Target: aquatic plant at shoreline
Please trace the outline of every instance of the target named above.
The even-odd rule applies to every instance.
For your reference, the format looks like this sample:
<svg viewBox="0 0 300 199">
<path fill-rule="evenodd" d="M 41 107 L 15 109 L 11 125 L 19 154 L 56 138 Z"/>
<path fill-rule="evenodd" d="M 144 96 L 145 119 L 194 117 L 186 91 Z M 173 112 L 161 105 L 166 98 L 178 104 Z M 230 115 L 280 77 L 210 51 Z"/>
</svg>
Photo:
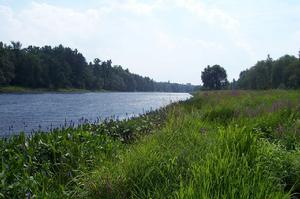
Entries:
<svg viewBox="0 0 300 199">
<path fill-rule="evenodd" d="M 121 120 L 117 120 L 113 118 L 109 118 L 99 123 L 89 123 L 86 121 L 75 127 L 72 125 L 65 125 L 60 128 L 53 128 L 49 133 L 41 132 L 33 132 L 30 136 L 23 133 L 9 137 L 4 138 L 0 140 L 0 151 L 2 162 L 2 166 L 0 178 L 1 182 L 0 189 L 0 198 L 21 198 L 28 194 L 32 197 L 67 197 L 66 187 L 71 190 L 72 184 L 72 180 L 83 173 L 92 169 L 97 165 L 117 158 L 117 153 L 124 148 L 125 144 L 131 143 L 143 135 L 149 134 L 154 129 L 161 128 L 166 118 L 165 108 L 147 113 L 129 119 Z"/>
</svg>

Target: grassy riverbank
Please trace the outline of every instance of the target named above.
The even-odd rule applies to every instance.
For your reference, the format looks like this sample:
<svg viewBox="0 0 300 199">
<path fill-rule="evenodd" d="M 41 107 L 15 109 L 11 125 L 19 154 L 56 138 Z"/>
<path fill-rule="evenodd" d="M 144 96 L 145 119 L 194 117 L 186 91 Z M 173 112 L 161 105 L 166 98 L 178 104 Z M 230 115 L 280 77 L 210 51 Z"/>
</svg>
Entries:
<svg viewBox="0 0 300 199">
<path fill-rule="evenodd" d="M 75 128 L 69 127 L 61 130 L 55 129 L 49 133 L 40 132 L 28 137 L 23 134 L 8 139 L 4 138 L 0 140 L 0 151 L 2 163 L 0 178 L 0 198 L 22 198 L 26 197 L 51 198 L 63 198 L 70 197 L 70 193 L 73 193 L 77 186 L 76 179 L 88 173 L 97 167 L 113 161 L 118 158 L 119 154 L 135 141 L 141 137 L 151 133 L 153 129 L 160 129 L 166 118 L 166 112 L 164 108 L 160 110 L 145 114 L 139 117 L 120 121 L 108 120 L 98 125 L 90 124 L 85 124 Z"/>
<path fill-rule="evenodd" d="M 198 93 L 189 101 L 172 105 L 167 108 L 136 119 L 122 122 L 107 122 L 101 125 L 86 125 L 76 129 L 68 129 L 47 134 L 39 134 L 29 138 L 21 136 L 8 140 L 1 140 L 2 168 L 0 178 L 2 183 L 0 189 L 3 197 L 25 197 L 25 195 L 53 198 L 61 197 L 80 198 L 289 198 L 300 191 L 300 91 L 220 91 Z"/>
</svg>

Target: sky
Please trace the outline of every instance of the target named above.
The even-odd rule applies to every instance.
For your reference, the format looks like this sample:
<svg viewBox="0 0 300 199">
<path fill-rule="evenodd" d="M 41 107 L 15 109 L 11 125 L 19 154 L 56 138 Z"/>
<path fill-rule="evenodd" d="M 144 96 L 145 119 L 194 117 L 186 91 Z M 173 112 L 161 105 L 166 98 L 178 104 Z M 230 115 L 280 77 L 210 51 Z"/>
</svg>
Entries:
<svg viewBox="0 0 300 199">
<path fill-rule="evenodd" d="M 76 49 L 84 55 L 88 62 L 98 58 L 103 61 L 111 59 L 114 65 L 121 65 L 134 73 L 149 77 L 157 81 L 167 81 L 183 83 L 201 84 L 201 72 L 208 65 L 218 64 L 226 69 L 229 80 L 237 79 L 241 71 L 254 65 L 259 60 L 266 59 L 268 53 L 274 60 L 286 54 L 297 55 L 300 48 L 300 0 L 262 0 L 258 1 L 248 0 L 131 0 L 44 0 L 0 0 L 0 41 L 8 44 L 12 41 L 20 41 L 24 47 L 31 45 L 41 46 L 48 45 L 54 46 L 59 44 Z"/>
</svg>

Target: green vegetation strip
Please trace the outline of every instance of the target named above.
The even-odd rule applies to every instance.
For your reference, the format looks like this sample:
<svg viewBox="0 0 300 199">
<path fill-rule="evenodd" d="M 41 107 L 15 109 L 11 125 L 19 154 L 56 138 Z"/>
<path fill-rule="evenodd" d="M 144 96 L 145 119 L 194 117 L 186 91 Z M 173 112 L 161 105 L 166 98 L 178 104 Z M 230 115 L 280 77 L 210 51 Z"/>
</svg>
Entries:
<svg viewBox="0 0 300 199">
<path fill-rule="evenodd" d="M 76 88 L 68 89 L 51 89 L 39 88 L 41 89 L 35 88 L 36 89 L 23 87 L 11 86 L 6 86 L 4 87 L 0 87 L 0 94 L 3 93 L 45 93 L 53 92 L 66 93 L 77 93 L 92 92 L 90 91 L 97 92 L 104 92 L 104 90 L 93 90 L 75 89 Z"/>
<path fill-rule="evenodd" d="M 297 197 L 300 190 L 300 91 L 220 91 L 198 93 L 191 99 L 186 102 L 174 104 L 160 111 L 127 121 L 119 122 L 108 121 L 99 125 L 86 125 L 76 129 L 67 129 L 46 134 L 41 133 L 28 138 L 23 135 L 1 141 L 2 168 L 1 175 L 1 192 L 3 197 L 8 198 L 26 197 L 53 198 L 209 198 L 286 198 Z"/>
<path fill-rule="evenodd" d="M 164 122 L 166 117 L 166 112 L 164 108 L 159 110 L 148 113 L 139 117 L 121 121 L 107 120 L 100 124 L 95 125 L 91 124 L 85 124 L 75 128 L 56 129 L 49 133 L 39 132 L 27 137 L 23 134 L 9 138 L 4 138 L 0 140 L 0 151 L 2 163 L 0 178 L 0 198 L 63 198 L 70 197 L 77 187 L 81 187 L 77 180 L 86 175 L 90 171 L 98 167 L 104 166 L 117 160 L 121 151 L 123 151 L 132 143 L 143 135 L 150 134 L 153 129 L 159 129 Z"/>
</svg>

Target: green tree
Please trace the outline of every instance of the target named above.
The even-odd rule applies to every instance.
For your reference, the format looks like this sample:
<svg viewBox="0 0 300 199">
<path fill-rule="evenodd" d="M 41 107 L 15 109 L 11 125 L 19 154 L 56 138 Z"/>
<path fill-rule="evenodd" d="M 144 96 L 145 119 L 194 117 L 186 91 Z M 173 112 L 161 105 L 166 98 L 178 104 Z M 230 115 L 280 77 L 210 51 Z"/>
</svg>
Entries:
<svg viewBox="0 0 300 199">
<path fill-rule="evenodd" d="M 295 57 L 296 56 L 285 55 L 276 60 L 272 60 L 269 55 L 266 60 L 258 61 L 256 65 L 246 70 L 241 72 L 239 79 L 237 83 L 238 87 L 242 89 L 269 89 L 284 88 L 295 89 L 300 87 L 300 60 Z"/>
<path fill-rule="evenodd" d="M 13 62 L 10 60 L 9 55 L 9 51 L 6 50 L 2 42 L 0 42 L 0 85 L 9 85 L 14 78 L 15 76 L 15 71 L 14 73 L 15 68 Z"/>
<path fill-rule="evenodd" d="M 11 42 L 10 46 L 0 42 L 0 86 L 7 86 L 7 85 L 28 87 L 33 88 L 71 88 L 94 89 L 100 89 L 120 91 L 161 91 L 184 92 L 189 92 L 193 91 L 194 86 L 190 85 L 175 84 L 168 82 L 156 82 L 149 78 L 130 73 L 128 69 L 124 70 L 121 66 L 112 66 L 112 60 L 102 61 L 96 58 L 93 63 L 87 63 L 85 58 L 79 51 L 60 45 L 56 47 L 47 46 L 41 47 L 30 46 L 26 48 L 22 48 L 21 42 Z"/>
<path fill-rule="evenodd" d="M 218 90 L 226 88 L 228 84 L 227 75 L 225 69 L 218 65 L 213 65 L 215 66 L 207 66 L 202 73 L 201 77 L 203 84 L 204 89 L 214 90 Z"/>
</svg>

